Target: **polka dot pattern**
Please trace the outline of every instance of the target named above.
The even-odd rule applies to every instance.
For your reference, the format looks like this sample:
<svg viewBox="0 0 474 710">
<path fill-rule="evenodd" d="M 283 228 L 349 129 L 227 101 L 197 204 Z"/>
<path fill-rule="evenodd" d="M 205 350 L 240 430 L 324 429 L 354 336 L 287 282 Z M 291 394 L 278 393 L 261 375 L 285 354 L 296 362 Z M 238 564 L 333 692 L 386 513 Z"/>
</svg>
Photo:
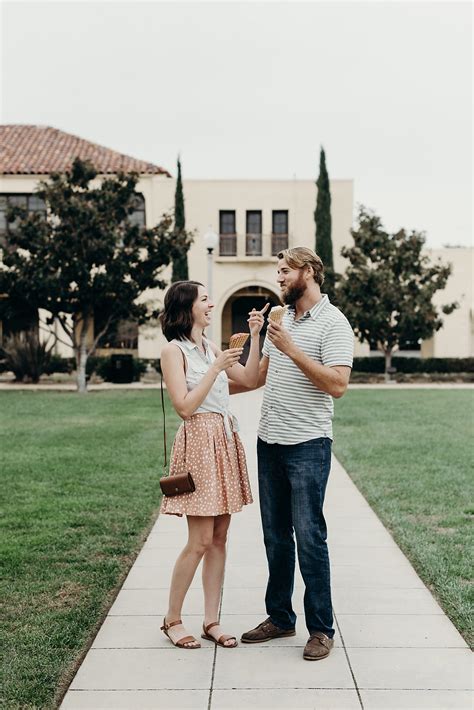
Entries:
<svg viewBox="0 0 474 710">
<path fill-rule="evenodd" d="M 170 475 L 191 472 L 196 488 L 194 492 L 163 499 L 161 512 L 167 514 L 181 515 L 214 516 L 239 512 L 243 506 L 253 502 L 248 475 L 244 448 L 237 433 L 233 432 L 232 437 L 228 438 L 225 431 L 223 414 L 215 413 L 198 413 L 182 423 L 176 435 L 171 454 Z"/>
</svg>

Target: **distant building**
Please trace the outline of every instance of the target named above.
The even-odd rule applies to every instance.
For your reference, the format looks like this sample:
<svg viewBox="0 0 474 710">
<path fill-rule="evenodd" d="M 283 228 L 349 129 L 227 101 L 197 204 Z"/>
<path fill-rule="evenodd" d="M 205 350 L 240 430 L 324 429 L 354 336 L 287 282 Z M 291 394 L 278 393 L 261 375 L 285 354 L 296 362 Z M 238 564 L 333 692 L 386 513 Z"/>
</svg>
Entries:
<svg viewBox="0 0 474 710">
<path fill-rule="evenodd" d="M 231 333 L 244 329 L 248 311 L 254 306 L 260 308 L 266 300 L 278 303 L 279 290 L 275 282 L 277 253 L 288 246 L 302 245 L 314 248 L 314 211 L 316 200 L 316 187 L 313 180 L 183 180 L 187 228 L 196 230 L 196 238 L 188 254 L 190 278 L 207 282 L 207 254 L 202 237 L 210 227 L 219 234 L 219 243 L 213 254 L 213 300 L 215 304 L 212 337 L 219 344 L 226 347 Z M 38 182 L 52 172 L 67 170 L 75 157 L 88 158 L 102 175 L 134 170 L 139 173 L 137 210 L 131 218 L 138 223 L 151 227 L 159 221 L 163 213 L 174 206 L 175 181 L 164 168 L 122 154 L 49 127 L 12 125 L 0 127 L 0 239 L 6 229 L 5 212 L 8 204 L 22 204 L 33 210 L 45 209 L 34 193 Z M 461 307 L 445 319 L 445 326 L 428 341 L 416 345 L 416 354 L 423 356 L 471 357 L 474 351 L 472 288 L 472 249 L 443 249 L 430 251 L 431 256 L 453 264 L 453 273 L 444 292 L 436 294 L 435 301 L 439 303 L 457 300 Z M 340 255 L 341 247 L 352 243 L 350 232 L 353 218 L 353 180 L 332 180 L 331 185 L 334 258 L 336 271 L 344 271 L 346 262 Z M 108 341 L 101 352 L 129 351 L 145 358 L 158 358 L 164 339 L 157 324 L 137 328 L 127 322 Z M 356 355 L 370 355 L 368 346 L 356 343 Z M 163 292 L 146 294 L 150 298 L 162 304 Z M 5 333 L 24 324 L 2 324 Z M 58 352 L 65 355 L 72 354 L 63 346 L 58 346 Z M 170 279 L 169 268 L 163 276 Z"/>
</svg>

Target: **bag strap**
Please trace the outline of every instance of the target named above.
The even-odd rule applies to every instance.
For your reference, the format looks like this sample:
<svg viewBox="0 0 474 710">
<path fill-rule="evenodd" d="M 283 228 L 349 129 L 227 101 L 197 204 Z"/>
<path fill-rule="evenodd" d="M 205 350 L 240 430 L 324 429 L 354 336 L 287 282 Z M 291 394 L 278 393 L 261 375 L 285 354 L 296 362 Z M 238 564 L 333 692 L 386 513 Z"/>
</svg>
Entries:
<svg viewBox="0 0 474 710">
<path fill-rule="evenodd" d="M 163 433 L 164 455 L 164 467 L 166 470 L 167 462 L 167 451 L 166 428 L 166 424 L 165 405 L 164 401 L 163 380 L 163 376 L 162 371 L 160 365 L 160 380 L 161 400 L 163 419 Z M 183 358 L 183 363 L 185 374 L 187 370 L 187 368 L 185 356 L 183 351 L 179 348 Z M 186 455 L 186 430 L 184 425 L 185 445 L 185 457 Z M 185 464 L 186 466 L 186 459 Z"/>
<path fill-rule="evenodd" d="M 167 462 L 167 453 L 166 430 L 166 420 L 164 399 L 163 384 L 163 376 L 160 367 L 160 380 L 161 398 L 163 421 L 163 433 L 164 455 L 164 467 L 166 470 Z"/>
</svg>

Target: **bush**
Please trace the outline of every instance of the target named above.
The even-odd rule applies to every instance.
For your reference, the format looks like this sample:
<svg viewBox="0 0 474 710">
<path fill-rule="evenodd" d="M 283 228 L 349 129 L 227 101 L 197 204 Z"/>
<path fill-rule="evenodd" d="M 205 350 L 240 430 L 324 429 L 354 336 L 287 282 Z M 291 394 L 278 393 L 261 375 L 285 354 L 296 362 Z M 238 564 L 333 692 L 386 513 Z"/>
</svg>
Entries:
<svg viewBox="0 0 474 710">
<path fill-rule="evenodd" d="M 46 343 L 40 341 L 37 333 L 33 330 L 28 330 L 13 334 L 5 338 L 3 349 L 5 369 L 13 371 L 15 376 L 15 380 L 20 382 L 29 381 L 36 383 L 49 365 L 51 358 L 51 348 L 48 350 Z"/>
<path fill-rule="evenodd" d="M 92 356 L 88 358 L 86 368 L 86 374 L 89 375 L 95 374 L 106 381 L 112 381 L 114 371 L 112 365 L 112 361 L 111 356 L 104 357 L 100 356 Z M 145 373 L 147 365 L 147 361 L 139 358 L 133 358 L 133 380 L 139 382 L 141 375 Z"/>
<path fill-rule="evenodd" d="M 392 366 L 400 373 L 462 373 L 474 372 L 474 358 L 432 358 L 392 357 Z M 356 372 L 377 373 L 384 373 L 385 367 L 385 358 L 376 356 L 378 357 L 362 357 L 354 358 L 353 370 Z"/>
<path fill-rule="evenodd" d="M 76 366 L 74 358 L 65 358 L 58 355 L 52 355 L 49 363 L 44 370 L 45 374 L 60 373 L 65 373 L 70 374 L 74 371 Z"/>
</svg>

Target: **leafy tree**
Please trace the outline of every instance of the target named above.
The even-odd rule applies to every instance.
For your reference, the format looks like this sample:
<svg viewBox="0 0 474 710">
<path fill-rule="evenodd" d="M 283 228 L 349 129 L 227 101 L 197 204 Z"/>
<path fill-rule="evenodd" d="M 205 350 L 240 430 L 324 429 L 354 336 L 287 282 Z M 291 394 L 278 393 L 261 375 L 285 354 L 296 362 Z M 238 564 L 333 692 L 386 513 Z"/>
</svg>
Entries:
<svg viewBox="0 0 474 710">
<path fill-rule="evenodd" d="M 159 277 L 163 267 L 167 266 L 172 258 L 186 247 L 188 238 L 184 231 L 177 235 L 171 230 L 171 218 L 165 214 L 155 227 L 148 229 L 131 224 L 128 218 L 133 211 L 138 175 L 121 173 L 91 184 L 98 174 L 91 164 L 76 158 L 70 171 L 63 174 L 52 174 L 48 182 L 41 182 L 38 194 L 47 204 L 47 217 L 40 213 L 27 214 L 22 208 L 13 208 L 8 215 L 8 221 L 16 226 L 7 234 L 3 251 L 3 267 L 0 271 L 0 293 L 7 296 L 1 302 L 2 315 L 8 318 L 17 311 L 19 302 L 26 308 L 43 309 L 51 314 L 40 327 L 51 326 L 57 318 L 65 335 L 56 338 L 73 348 L 77 367 L 78 391 L 86 392 L 86 360 L 95 350 L 100 339 L 121 320 L 132 319 L 142 323 L 158 314 L 141 298 L 146 289 L 163 288 L 167 284 Z M 101 313 L 102 321 L 100 332 L 91 336 L 93 329 L 94 313 Z"/>
<path fill-rule="evenodd" d="M 351 230 L 354 241 L 354 247 L 343 247 L 341 254 L 351 262 L 338 285 L 338 303 L 352 325 L 359 340 L 381 350 L 385 357 L 385 378 L 389 379 L 392 355 L 402 342 L 428 338 L 443 325 L 440 314 L 432 302 L 434 292 L 444 288 L 451 272 L 451 266 L 440 263 L 433 264 L 428 255 L 422 252 L 425 241 L 423 233 L 413 231 L 409 234 L 403 229 L 393 234 L 387 233 L 383 228 L 380 218 L 362 205 L 359 209 L 357 229 Z M 458 307 L 457 302 L 441 306 L 442 313 L 448 314 Z"/>
<path fill-rule="evenodd" d="M 316 235 L 315 250 L 322 260 L 325 268 L 325 276 L 324 291 L 327 292 L 331 300 L 333 300 L 335 293 L 336 276 L 334 271 L 333 250 L 332 240 L 331 199 L 329 178 L 327 170 L 325 152 L 321 146 L 320 153 L 320 157 L 319 176 L 316 182 L 317 188 L 317 200 L 314 215 L 316 227 Z"/>
<path fill-rule="evenodd" d="M 178 156 L 177 167 L 178 171 L 175 195 L 175 203 L 174 216 L 175 224 L 174 228 L 178 237 L 185 229 L 185 217 L 184 198 L 181 173 L 181 163 Z M 187 255 L 187 250 L 183 250 L 182 254 L 178 254 L 173 260 L 172 277 L 172 282 L 189 279 L 189 273 Z"/>
</svg>

